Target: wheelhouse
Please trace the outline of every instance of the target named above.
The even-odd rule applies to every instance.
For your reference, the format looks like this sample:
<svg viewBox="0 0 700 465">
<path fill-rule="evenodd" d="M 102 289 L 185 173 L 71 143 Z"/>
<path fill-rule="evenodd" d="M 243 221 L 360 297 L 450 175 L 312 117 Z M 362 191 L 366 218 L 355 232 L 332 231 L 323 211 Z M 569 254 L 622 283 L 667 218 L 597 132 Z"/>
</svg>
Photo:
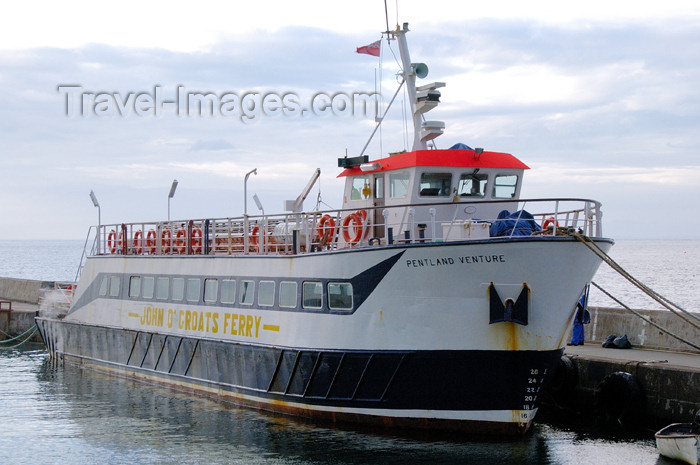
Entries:
<svg viewBox="0 0 700 465">
<path fill-rule="evenodd" d="M 345 178 L 343 209 L 373 209 L 377 218 L 373 218 L 373 224 L 402 224 L 397 234 L 413 233 L 409 216 L 434 217 L 438 222 L 451 221 L 455 215 L 455 207 L 462 207 L 467 215 L 474 220 L 495 218 L 501 210 L 515 210 L 520 194 L 524 171 L 530 168 L 511 154 L 466 148 L 453 148 L 444 150 L 421 150 L 400 153 L 370 162 L 366 157 L 339 160 L 339 165 L 346 168 L 339 176 Z M 383 232 L 378 227 L 374 237 L 383 237 Z M 436 231 L 436 240 L 443 237 Z M 501 201 L 496 203 L 488 202 L 493 200 Z"/>
</svg>

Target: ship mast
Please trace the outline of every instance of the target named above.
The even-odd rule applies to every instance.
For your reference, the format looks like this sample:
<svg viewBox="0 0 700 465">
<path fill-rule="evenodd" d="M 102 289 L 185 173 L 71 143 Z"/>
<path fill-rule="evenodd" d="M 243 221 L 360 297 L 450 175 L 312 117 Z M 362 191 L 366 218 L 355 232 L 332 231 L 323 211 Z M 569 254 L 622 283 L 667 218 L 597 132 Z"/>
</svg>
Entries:
<svg viewBox="0 0 700 465">
<path fill-rule="evenodd" d="M 445 124 L 440 121 L 424 121 L 424 114 L 437 106 L 439 102 L 440 93 L 437 89 L 446 85 L 442 82 L 436 82 L 418 87 L 416 87 L 416 78 L 425 78 L 428 73 L 428 66 L 423 63 L 411 63 L 406 37 L 406 33 L 409 32 L 408 23 L 404 23 L 402 28 L 397 27 L 396 31 L 390 31 L 397 36 L 403 71 L 402 73 L 408 92 L 411 109 L 414 131 L 414 137 L 412 151 L 428 149 L 428 142 L 443 134 Z"/>
<path fill-rule="evenodd" d="M 408 30 L 408 23 L 404 23 L 401 29 L 398 25 L 396 30 L 385 32 L 388 36 L 397 38 L 402 64 L 401 74 L 403 79 L 381 117 L 377 119 L 375 127 L 360 153 L 360 157 L 362 157 L 388 112 L 403 85 L 406 84 L 411 105 L 411 113 L 414 131 L 414 139 L 411 151 L 428 149 L 428 142 L 443 134 L 445 126 L 443 121 L 425 121 L 424 114 L 439 105 L 440 91 L 436 89 L 446 86 L 444 82 L 436 82 L 416 87 L 416 78 L 425 78 L 429 72 L 426 63 L 411 63 L 406 37 Z M 346 166 L 339 163 L 339 166 Z"/>
</svg>

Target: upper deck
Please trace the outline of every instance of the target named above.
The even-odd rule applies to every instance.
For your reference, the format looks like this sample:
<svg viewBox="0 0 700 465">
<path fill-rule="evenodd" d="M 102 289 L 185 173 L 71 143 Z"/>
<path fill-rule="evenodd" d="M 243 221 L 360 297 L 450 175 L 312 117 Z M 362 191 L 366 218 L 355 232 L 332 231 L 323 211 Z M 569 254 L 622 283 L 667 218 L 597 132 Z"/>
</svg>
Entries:
<svg viewBox="0 0 700 465">
<path fill-rule="evenodd" d="M 561 234 L 562 230 L 551 227 L 568 228 L 593 237 L 602 237 L 600 204 L 593 200 L 583 199 L 465 200 L 460 198 L 443 202 L 433 201 L 429 205 L 405 203 L 391 207 L 368 206 L 361 208 L 351 208 L 256 216 L 131 223 L 104 225 L 91 229 L 90 236 L 95 238 L 92 254 L 132 255 L 149 256 L 228 255 L 308 254 L 326 251 L 371 247 L 384 247 L 396 244 L 424 244 L 438 242 L 454 242 L 485 241 L 526 235 L 543 236 Z M 500 213 L 493 216 L 474 216 L 480 206 Z M 514 216 L 506 217 L 502 210 L 507 210 Z"/>
</svg>

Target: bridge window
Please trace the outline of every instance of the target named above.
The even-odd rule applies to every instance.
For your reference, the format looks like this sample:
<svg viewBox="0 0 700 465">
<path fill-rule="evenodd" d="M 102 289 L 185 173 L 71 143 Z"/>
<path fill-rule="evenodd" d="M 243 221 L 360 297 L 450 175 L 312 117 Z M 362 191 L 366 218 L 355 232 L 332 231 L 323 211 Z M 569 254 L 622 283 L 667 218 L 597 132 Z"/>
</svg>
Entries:
<svg viewBox="0 0 700 465">
<path fill-rule="evenodd" d="M 348 283 L 332 283 L 328 283 L 328 296 L 329 308 L 332 310 L 351 310 L 353 305 L 353 295 L 352 284 Z"/>
<path fill-rule="evenodd" d="M 297 282 L 280 282 L 280 290 L 279 303 L 280 307 L 291 308 L 295 308 L 297 305 Z"/>
<path fill-rule="evenodd" d="M 518 175 L 497 175 L 495 178 L 494 185 L 493 198 L 514 198 L 515 196 L 518 179 Z"/>
<path fill-rule="evenodd" d="M 470 197 L 484 197 L 486 191 L 486 187 L 488 175 L 474 172 L 472 173 L 461 174 L 458 187 L 458 194 L 463 197 L 465 196 Z"/>
<path fill-rule="evenodd" d="M 445 197 L 451 195 L 452 177 L 451 173 L 422 173 L 419 186 L 419 192 L 421 196 L 438 196 Z"/>
<path fill-rule="evenodd" d="M 410 173 L 406 171 L 404 172 L 399 172 L 390 174 L 389 178 L 390 190 L 390 197 L 395 198 L 401 198 L 407 196 L 410 179 Z"/>
<path fill-rule="evenodd" d="M 322 291 L 323 287 L 321 282 L 310 281 L 312 282 L 304 282 L 302 291 L 303 295 L 302 304 L 304 308 L 318 309 L 322 308 Z"/>
<path fill-rule="evenodd" d="M 371 191 L 369 180 L 369 176 L 356 176 L 352 178 L 352 186 L 350 200 L 364 200 L 370 197 Z"/>
</svg>

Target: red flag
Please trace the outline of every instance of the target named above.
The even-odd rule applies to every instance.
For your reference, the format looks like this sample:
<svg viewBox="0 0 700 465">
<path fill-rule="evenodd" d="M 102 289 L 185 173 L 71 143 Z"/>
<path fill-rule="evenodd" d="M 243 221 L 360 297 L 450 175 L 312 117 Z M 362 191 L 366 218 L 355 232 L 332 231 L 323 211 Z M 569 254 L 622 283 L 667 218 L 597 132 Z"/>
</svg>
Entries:
<svg viewBox="0 0 700 465">
<path fill-rule="evenodd" d="M 358 53 L 371 55 L 377 57 L 380 55 L 380 39 L 368 45 L 361 47 L 357 48 L 356 52 Z"/>
</svg>

